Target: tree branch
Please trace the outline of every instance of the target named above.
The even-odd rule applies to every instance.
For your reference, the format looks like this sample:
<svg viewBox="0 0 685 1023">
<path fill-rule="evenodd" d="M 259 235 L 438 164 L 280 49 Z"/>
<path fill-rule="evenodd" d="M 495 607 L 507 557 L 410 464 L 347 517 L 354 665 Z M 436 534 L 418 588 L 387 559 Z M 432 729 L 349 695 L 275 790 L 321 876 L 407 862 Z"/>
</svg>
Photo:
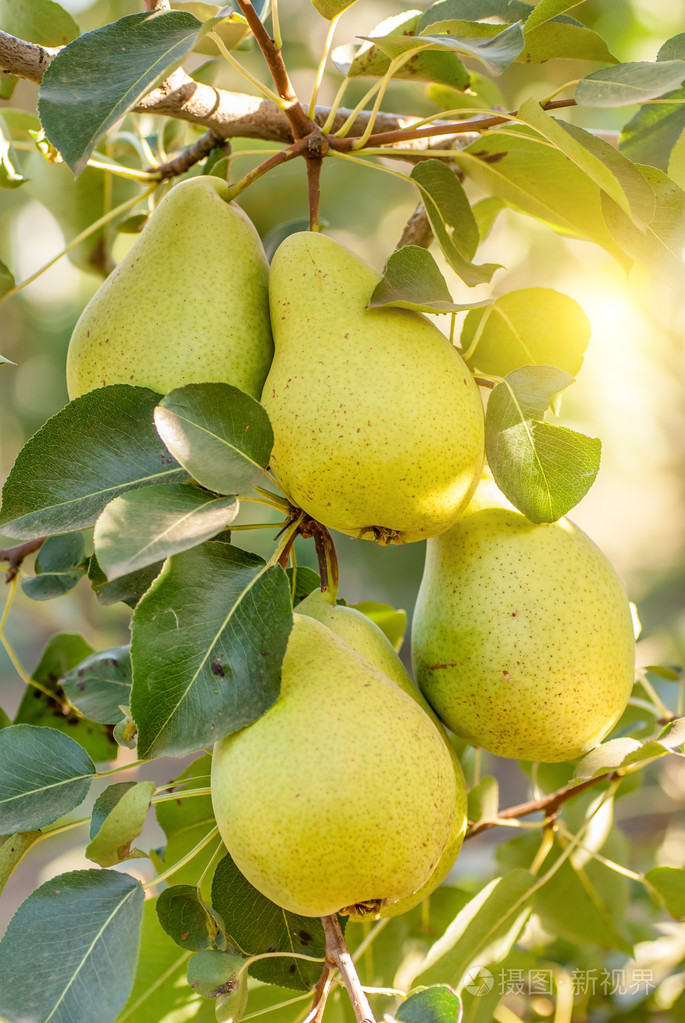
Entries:
<svg viewBox="0 0 685 1023">
<path fill-rule="evenodd" d="M 371 1009 L 345 941 L 337 916 L 335 914 L 322 918 L 326 941 L 326 953 L 327 961 L 338 968 L 347 989 L 352 1005 L 358 1023 L 375 1023 Z"/>
<path fill-rule="evenodd" d="M 427 249 L 430 245 L 434 236 L 425 208 L 421 200 L 410 217 L 396 246 L 396 250 L 408 245 L 415 245 Z"/>
<path fill-rule="evenodd" d="M 11 548 L 0 550 L 0 562 L 8 562 L 8 568 L 5 575 L 5 579 L 6 583 L 11 583 L 16 576 L 22 563 L 25 558 L 39 549 L 48 537 L 43 537 L 36 539 L 30 540 Z"/>
<path fill-rule="evenodd" d="M 230 143 L 226 140 L 218 137 L 210 128 L 199 140 L 182 152 L 172 160 L 157 167 L 149 167 L 150 173 L 158 177 L 162 180 L 183 174 L 192 166 L 203 159 L 211 153 L 213 149 L 220 147 L 230 151 Z"/>
<path fill-rule="evenodd" d="M 558 812 L 563 803 L 584 791 L 604 781 L 610 781 L 619 776 L 617 772 L 607 772 L 574 785 L 570 785 L 538 799 L 530 801 L 507 808 L 498 813 L 498 818 L 502 820 L 516 819 L 537 812 L 544 811 L 546 820 L 553 818 Z M 466 832 L 465 839 L 470 838 L 481 832 L 497 826 L 497 821 L 488 821 L 475 825 Z"/>
</svg>

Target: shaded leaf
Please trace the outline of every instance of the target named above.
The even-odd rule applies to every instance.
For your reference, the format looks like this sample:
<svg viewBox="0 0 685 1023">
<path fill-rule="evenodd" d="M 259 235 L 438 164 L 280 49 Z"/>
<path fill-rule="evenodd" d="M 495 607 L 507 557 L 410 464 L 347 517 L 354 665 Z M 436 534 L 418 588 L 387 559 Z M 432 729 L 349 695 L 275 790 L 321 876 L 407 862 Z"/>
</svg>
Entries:
<svg viewBox="0 0 685 1023">
<path fill-rule="evenodd" d="M 496 778 L 487 775 L 468 791 L 468 819 L 471 823 L 476 824 L 484 820 L 493 820 L 497 818 L 499 807 L 499 786 Z"/>
<path fill-rule="evenodd" d="M 247 970 L 239 980 L 237 975 L 246 964 L 245 958 L 237 953 L 205 949 L 192 956 L 188 963 L 187 978 L 190 987 L 203 997 L 212 999 L 234 992 L 242 980 L 245 984 Z"/>
<path fill-rule="evenodd" d="M 395 1013 L 394 1018 L 402 1023 L 461 1023 L 463 1006 L 459 997 L 448 985 L 435 985 L 430 987 L 416 989 L 403 1001 Z"/>
<path fill-rule="evenodd" d="M 536 140 L 530 128 L 509 128 L 506 137 L 499 137 L 494 133 L 455 153 L 455 161 L 463 171 L 488 193 L 500 198 L 513 208 L 539 219 L 565 235 L 588 238 L 605 249 L 626 269 L 632 262 L 625 256 L 604 222 L 601 200 L 602 193 L 599 187 L 557 150 Z"/>
<path fill-rule="evenodd" d="M 93 807 L 90 829 L 90 841 L 85 851 L 85 855 L 102 867 L 108 867 L 131 857 L 146 855 L 130 848 L 132 842 L 141 833 L 156 786 L 153 781 L 113 783 L 100 793 Z"/>
<path fill-rule="evenodd" d="M 175 864 L 185 856 L 217 826 L 208 789 L 210 782 L 211 756 L 203 755 L 195 760 L 177 779 L 173 792 L 178 793 L 181 798 L 165 800 L 155 803 L 155 812 L 158 822 L 166 837 L 167 842 L 163 857 L 159 865 L 160 871 Z M 173 879 L 176 884 L 192 884 L 196 889 L 199 878 L 222 843 L 218 837 L 184 866 L 174 871 Z M 182 798 L 184 792 L 202 790 L 206 793 L 188 798 Z M 211 870 L 203 881 L 203 893 L 208 892 L 211 876 Z"/>
<path fill-rule="evenodd" d="M 133 573 L 172 555 L 199 545 L 223 530 L 235 517 L 238 511 L 238 501 L 234 498 L 218 498 L 197 488 L 181 484 L 161 484 L 129 492 L 115 499 L 104 509 L 95 526 L 94 541 L 98 562 L 110 581 Z"/>
<path fill-rule="evenodd" d="M 521 0 L 439 0 L 429 7 L 422 16 L 420 23 L 420 30 L 424 32 L 428 27 L 454 20 L 478 22 L 480 19 L 497 18 L 506 23 L 512 23 L 518 20 L 525 21 L 530 15 L 534 8 L 532 4 L 521 2 Z"/>
<path fill-rule="evenodd" d="M 215 21 L 211 30 L 219 36 L 228 50 L 239 47 L 241 43 L 251 35 L 250 29 L 243 15 L 235 11 L 226 12 L 228 8 L 219 6 L 199 0 L 185 0 L 185 2 L 173 2 L 172 10 L 185 12 L 193 16 L 202 22 L 217 18 L 220 12 L 226 15 Z M 219 56 L 220 51 L 214 41 L 200 34 L 194 47 L 194 52 L 215 57 Z"/>
<path fill-rule="evenodd" d="M 488 264 L 476 265 L 472 261 L 480 240 L 478 228 L 466 195 L 456 175 L 440 160 L 433 159 L 419 162 L 413 169 L 410 176 L 418 184 L 432 229 L 449 264 L 469 287 L 489 281 L 500 264 Z"/>
<path fill-rule="evenodd" d="M 459 990 L 469 967 L 475 964 L 485 966 L 504 957 L 512 947 L 530 914 L 529 896 L 537 880 L 526 870 L 515 870 L 503 877 L 496 878 L 488 884 L 464 906 L 442 936 L 429 949 L 424 960 L 415 971 L 413 987 L 417 980 L 423 984 L 448 981 Z"/>
<path fill-rule="evenodd" d="M 393 34 L 398 34 L 410 46 L 417 46 L 416 32 L 420 17 L 420 12 L 409 11 L 388 18 L 375 27 L 362 45 L 355 50 L 354 45 L 337 47 L 332 54 L 332 60 L 342 73 L 351 78 L 363 76 L 379 77 L 385 75 L 390 66 L 390 58 L 381 46 L 380 40 Z M 425 49 L 410 58 L 394 74 L 394 78 L 441 83 L 462 92 L 469 86 L 470 76 L 456 52 L 436 52 Z"/>
<path fill-rule="evenodd" d="M 621 133 L 619 146 L 622 153 L 635 163 L 648 164 L 667 172 L 669 168 L 669 158 L 682 134 L 685 129 L 685 88 L 679 88 L 667 94 L 664 99 L 672 99 L 673 103 L 645 104 L 637 112 L 624 126 Z"/>
<path fill-rule="evenodd" d="M 679 33 L 668 40 L 661 46 L 657 55 L 657 61 L 674 60 L 680 60 L 685 59 L 685 33 Z"/>
<path fill-rule="evenodd" d="M 72 402 L 50 419 L 22 448 L 3 488 L 3 502 L 0 511 L 0 527 L 8 536 L 26 539 L 83 528 L 93 524 L 105 506 L 114 498 L 129 489 L 150 484 L 185 480 L 187 476 L 161 443 L 151 419 L 159 396 L 147 388 L 124 385 L 113 385 L 88 392 Z"/>
<path fill-rule="evenodd" d="M 35 600 L 53 599 L 71 590 L 85 574 L 87 562 L 84 556 L 84 540 L 81 532 L 73 532 L 48 538 L 39 551 L 34 564 L 35 576 L 21 579 L 22 589 L 27 596 Z"/>
<path fill-rule="evenodd" d="M 407 245 L 392 253 L 385 266 L 383 277 L 374 290 L 368 308 L 387 306 L 411 309 L 419 312 L 442 313 L 461 311 L 484 305 L 488 303 L 462 304 L 453 302 L 446 283 L 434 259 L 426 249 L 415 245 Z"/>
<path fill-rule="evenodd" d="M 77 741 L 95 762 L 109 761 L 117 756 L 117 749 L 109 730 L 102 724 L 77 715 L 68 705 L 61 683 L 62 676 L 93 652 L 90 646 L 79 634 L 59 633 L 49 640 L 32 675 L 33 679 L 41 685 L 42 690 L 31 686 L 26 686 L 14 724 L 27 724 L 51 727 L 65 733 L 72 739 Z"/>
<path fill-rule="evenodd" d="M 540 0 L 528 17 L 525 26 L 526 30 L 532 30 L 554 18 L 579 5 L 584 0 Z"/>
<path fill-rule="evenodd" d="M 671 916 L 677 919 L 685 919 L 685 870 L 681 868 L 665 866 L 660 866 L 651 869 L 646 873 L 645 878 L 658 893 L 665 907 Z"/>
<path fill-rule="evenodd" d="M 270 951 L 291 952 L 323 958 L 325 954 L 325 939 L 321 922 L 318 918 L 308 918 L 291 913 L 274 904 L 254 888 L 242 875 L 230 857 L 226 855 L 217 866 L 212 887 L 212 904 L 223 920 L 227 933 L 248 956 Z M 289 959 L 285 956 L 256 962 L 250 966 L 250 975 L 264 982 L 298 990 L 306 990 L 315 984 L 321 972 L 322 964 L 300 959 Z"/>
<path fill-rule="evenodd" d="M 71 15 L 62 7 L 52 0 L 31 0 L 27 3 L 23 0 L 1 0 L 0 5 L 0 29 L 18 38 L 44 46 L 51 47 L 63 46 L 80 35 L 79 27 Z"/>
<path fill-rule="evenodd" d="M 654 194 L 643 176 L 636 167 L 610 144 L 578 127 L 556 119 L 544 111 L 536 100 L 530 99 L 522 103 L 519 113 L 520 119 L 532 126 L 566 155 L 624 210 L 638 226 L 644 228 L 652 220 L 655 210 Z"/>
<path fill-rule="evenodd" d="M 426 49 L 453 52 L 477 58 L 491 75 L 499 75 L 512 63 L 522 51 L 524 42 L 522 29 L 520 23 L 514 23 L 483 40 L 466 37 L 461 38 L 447 35 L 427 35 L 424 31 L 414 39 L 405 35 L 386 34 L 376 39 L 376 45 L 388 56 L 393 58 L 420 44 L 424 44 Z"/>
<path fill-rule="evenodd" d="M 40 90 L 39 113 L 47 138 L 60 152 L 76 175 L 83 170 L 99 138 L 174 68 L 178 66 L 194 45 L 203 24 L 191 15 L 180 12 L 155 12 L 130 15 L 78 38 L 56 56 L 46 70 Z M 83 80 L 88 82 L 88 89 L 82 89 Z"/>
<path fill-rule="evenodd" d="M 294 568 L 290 566 L 286 571 L 293 599 L 293 606 L 295 606 L 302 600 L 312 592 L 321 587 L 321 579 L 317 572 L 305 566 L 298 566 Z"/>
<path fill-rule="evenodd" d="M 15 280 L 13 275 L 6 265 L 0 260 L 0 299 L 15 286 Z M 8 363 L 10 360 L 0 356 L 0 363 Z"/>
<path fill-rule="evenodd" d="M 95 769 L 92 760 L 77 742 L 56 729 L 25 724 L 16 724 L 0 730 L 0 834 L 29 831 L 44 827 L 79 805 L 87 795 Z"/>
<path fill-rule="evenodd" d="M 594 72 L 581 80 L 576 87 L 575 98 L 578 104 L 593 107 L 609 107 L 639 104 L 669 92 L 682 84 L 685 77 L 685 64 L 679 60 L 672 61 L 623 63 Z"/>
<path fill-rule="evenodd" d="M 555 366 L 574 377 L 581 368 L 591 329 L 588 319 L 581 307 L 568 296 L 548 288 L 528 288 L 506 293 L 487 308 L 471 311 L 465 318 L 461 336 L 461 344 L 465 359 L 472 371 L 501 377 L 524 366 L 535 365 Z"/>
<path fill-rule="evenodd" d="M 170 558 L 156 581 L 137 607 L 133 618 L 131 651 L 133 670 L 131 710 L 139 730 L 139 756 L 180 755 L 194 751 L 254 721 L 276 700 L 280 687 L 280 669 L 292 621 L 288 580 L 280 566 L 267 566 L 262 559 L 223 543 L 210 543 Z"/>
<path fill-rule="evenodd" d="M 26 853 L 41 836 L 41 831 L 35 830 L 7 836 L 0 839 L 0 896 L 4 889 L 13 871 Z"/>
<path fill-rule="evenodd" d="M 90 560 L 88 572 L 89 581 L 99 603 L 105 606 L 121 601 L 133 609 L 163 568 L 163 562 L 161 561 L 130 574 L 121 577 L 110 582 L 100 567 L 94 553 Z"/>
<path fill-rule="evenodd" d="M 47 881 L 28 897 L 11 920 L 0 944 L 0 1014 L 11 1020 L 49 1020 L 53 1023 L 72 1023 L 76 1020 L 87 1020 L 91 1023 L 110 1023 L 125 1002 L 133 980 L 144 894 L 140 883 L 129 875 L 109 870 L 86 870 L 66 873 Z M 37 932 L 42 939 L 36 943 Z"/>
<path fill-rule="evenodd" d="M 155 907 L 158 899 L 147 899 L 144 905 L 140 942 L 140 950 L 132 989 L 123 1011 L 116 1019 L 116 1023 L 150 1023 L 154 1020 L 181 1020 L 186 1023 L 216 1023 L 213 1003 L 192 992 L 185 981 L 188 961 L 192 953 L 182 949 L 164 932 L 159 923 Z"/>
<path fill-rule="evenodd" d="M 486 413 L 486 455 L 496 483 L 508 499 L 534 523 L 553 522 L 563 516 L 583 498 L 594 481 L 599 467 L 601 442 L 571 430 L 544 422 L 544 415 L 554 395 L 573 382 L 568 374 L 547 366 L 529 366 L 512 372 L 491 392 Z"/>
<path fill-rule="evenodd" d="M 89 719 L 107 724 L 115 724 L 123 719 L 124 715 L 120 707 L 129 705 L 131 680 L 130 649 L 127 645 L 92 653 L 64 674 L 61 679 L 61 685 L 70 703 Z"/>
<path fill-rule="evenodd" d="M 162 891 L 157 900 L 157 915 L 162 928 L 179 946 L 190 951 L 199 951 L 207 948 L 213 944 L 216 937 L 221 934 L 223 924 L 201 898 L 197 886 L 176 884 Z"/>
<path fill-rule="evenodd" d="M 183 467 L 205 488 L 221 494 L 238 494 L 252 489 L 257 483 L 264 482 L 273 444 L 273 431 L 266 411 L 255 399 L 226 383 L 189 384 L 172 391 L 165 397 L 155 411 L 156 428 L 167 447 Z"/>
</svg>

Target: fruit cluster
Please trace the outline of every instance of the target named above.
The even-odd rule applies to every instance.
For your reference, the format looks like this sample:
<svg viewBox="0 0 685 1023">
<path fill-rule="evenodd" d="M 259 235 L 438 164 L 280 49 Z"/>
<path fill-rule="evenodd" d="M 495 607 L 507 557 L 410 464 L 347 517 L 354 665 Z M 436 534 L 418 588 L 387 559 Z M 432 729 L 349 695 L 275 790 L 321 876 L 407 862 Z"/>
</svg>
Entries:
<svg viewBox="0 0 685 1023">
<path fill-rule="evenodd" d="M 633 619 L 622 585 L 606 558 L 582 532 L 566 520 L 535 526 L 507 502 L 484 472 L 484 418 L 479 389 L 456 348 L 423 315 L 407 309 L 367 307 L 381 275 L 342 246 L 317 232 L 294 233 L 280 245 L 269 268 L 257 232 L 218 178 L 203 176 L 180 183 L 163 200 L 131 251 L 94 296 L 76 326 L 67 359 L 70 396 L 113 383 L 141 384 L 162 393 L 190 383 L 225 381 L 260 399 L 275 431 L 271 467 L 290 503 L 328 528 L 387 544 L 429 539 L 426 566 L 414 618 L 413 657 L 419 693 L 384 634 L 365 616 L 316 590 L 298 605 L 282 671 L 281 697 L 255 723 L 218 741 L 214 753 L 211 793 L 225 846 L 250 882 L 279 905 L 308 917 L 344 913 L 393 915 L 415 905 L 442 881 L 458 854 L 466 826 L 466 786 L 447 731 L 501 756 L 550 762 L 574 759 L 600 743 L 625 709 L 634 677 Z"/>
</svg>

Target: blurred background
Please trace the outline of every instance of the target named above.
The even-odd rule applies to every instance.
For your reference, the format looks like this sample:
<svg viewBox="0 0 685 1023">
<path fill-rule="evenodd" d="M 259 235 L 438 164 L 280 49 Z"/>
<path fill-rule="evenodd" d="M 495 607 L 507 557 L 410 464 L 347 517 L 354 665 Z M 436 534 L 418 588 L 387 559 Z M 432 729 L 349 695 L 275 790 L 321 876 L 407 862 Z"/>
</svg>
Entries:
<svg viewBox="0 0 685 1023">
<path fill-rule="evenodd" d="M 443 265 L 454 299 L 468 301 L 525 287 L 550 287 L 568 293 L 583 306 L 592 324 L 592 337 L 582 372 L 564 398 L 560 423 L 602 439 L 603 453 L 599 479 L 571 516 L 595 541 L 619 570 L 642 621 L 639 663 L 683 663 L 685 638 L 685 300 L 638 268 L 627 277 L 609 255 L 587 243 L 561 238 L 543 225 L 506 210 L 479 251 L 479 261 L 504 263 L 491 284 L 470 291 Z M 67 402 L 64 370 L 67 345 L 76 320 L 103 277 L 86 269 L 94 251 L 86 244 L 60 260 L 33 283 L 0 305 L 0 353 L 15 364 L 0 366 L 0 481 L 5 477 L 24 441 Z M 50 166 L 28 146 L 19 152 L 29 183 L 20 189 L 0 191 L 0 258 L 21 282 L 61 251 L 85 225 L 74 212 L 75 185 L 68 168 Z M 329 159 L 323 166 L 322 212 L 331 233 L 381 270 L 417 201 L 412 186 L 376 170 Z M 19 592 L 5 631 L 25 669 L 32 672 L 49 637 L 59 631 L 80 632 L 96 650 L 127 642 L 130 612 L 124 605 L 100 608 L 84 580 L 68 596 L 38 604 Z M 340 595 L 350 603 L 366 600 L 387 601 L 411 613 L 421 578 L 424 544 L 392 549 L 337 536 L 341 573 Z M 623 61 L 655 58 L 661 44 L 685 26 L 685 0 L 592 0 L 571 13 L 606 37 L 614 55 Z M 263 237 L 284 221 L 307 216 L 304 168 L 297 160 L 260 180 L 240 198 Z M 300 97 L 309 96 L 327 27 L 304 0 L 290 0 L 281 11 L 285 56 Z M 676 866 L 685 866 L 685 826 L 666 821 L 685 790 L 684 772 L 670 762 L 659 774 L 659 809 L 666 815 L 654 834 L 649 858 Z M 588 73 L 592 65 L 553 60 L 549 65 L 512 67 L 500 82 L 507 108 L 514 109 L 525 95 L 547 95 L 562 83 Z M 390 0 L 362 0 L 341 17 L 335 43 L 348 43 L 403 7 Z M 61 0 L 84 32 L 140 10 L 136 0 Z M 420 115 L 435 111 L 419 85 L 396 84 L 389 90 L 387 109 Z M 21 699 L 24 685 L 0 648 L 0 705 L 11 719 Z M 62 861 L 28 863 L 21 890 L 68 867 L 87 865 L 74 860 L 68 836 Z M 616 131 L 632 110 L 584 112 L 582 125 Z M 37 88 L 20 82 L 11 100 L 0 102 L 0 107 L 35 111 Z M 222 87 L 246 92 L 239 76 L 226 65 L 200 71 Z M 508 761 L 501 772 L 507 799 L 525 793 L 525 778 Z M 238 544 L 267 555 L 273 550 L 273 533 L 247 532 Z M 259 144 L 235 142 L 233 152 L 245 151 L 232 175 L 243 174 L 258 158 Z M 108 227 L 105 244 L 112 242 L 115 262 L 136 238 Z M 341 78 L 330 65 L 318 102 L 331 103 Z M 168 144 L 179 131 L 188 143 L 201 133 L 175 122 L 165 128 Z M 136 194 L 137 184 L 116 182 L 112 206 Z M 312 542 L 298 540 L 298 562 L 316 566 Z M 0 927 L 21 898 L 20 887 L 6 893 Z M 239 58 L 256 74 L 263 75 L 259 53 L 245 51 Z M 350 87 L 344 101 L 349 107 L 367 91 L 368 79 Z M 159 117 L 142 121 L 143 134 L 155 137 L 164 126 Z M 164 761 L 154 767 L 160 780 L 175 775 L 180 765 Z M 102 213 L 101 192 L 96 189 L 91 221 Z M 663 696 L 673 702 L 673 683 L 664 683 Z M 198 55 L 187 64 L 189 71 L 207 61 Z M 448 318 L 437 318 L 442 329 L 449 330 Z M 393 167 L 409 172 L 410 166 L 394 162 Z"/>
</svg>

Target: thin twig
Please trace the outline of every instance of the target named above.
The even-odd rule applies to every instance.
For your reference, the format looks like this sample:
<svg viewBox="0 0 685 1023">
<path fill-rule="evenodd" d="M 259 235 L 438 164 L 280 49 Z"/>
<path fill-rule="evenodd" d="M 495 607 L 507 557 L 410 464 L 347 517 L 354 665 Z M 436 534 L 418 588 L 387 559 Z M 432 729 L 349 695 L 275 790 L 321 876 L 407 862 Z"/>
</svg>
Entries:
<svg viewBox="0 0 685 1023">
<path fill-rule="evenodd" d="M 211 153 L 213 149 L 218 148 L 226 149 L 230 148 L 230 142 L 216 135 L 214 131 L 210 129 L 196 142 L 170 161 L 157 167 L 148 168 L 150 172 L 162 180 L 178 176 L 184 173 Z"/>
<path fill-rule="evenodd" d="M 415 245 L 427 249 L 430 245 L 433 239 L 433 232 L 423 203 L 421 200 L 407 222 L 401 237 L 396 247 L 396 250 L 408 245 Z"/>
<path fill-rule="evenodd" d="M 250 0 L 235 0 L 247 21 L 267 64 L 278 93 L 288 104 L 285 113 L 290 123 L 295 141 L 309 134 L 314 125 L 301 106 L 291 82 L 281 54 L 266 30 Z"/>
<path fill-rule="evenodd" d="M 322 918 L 326 941 L 326 951 L 327 961 L 338 969 L 346 986 L 352 1005 L 358 1023 L 375 1023 L 372 1011 L 346 944 L 337 916 L 333 914 Z"/>
<path fill-rule="evenodd" d="M 47 537 L 41 537 L 41 538 L 30 540 L 11 548 L 0 550 L 0 562 L 8 562 L 9 566 L 5 574 L 5 582 L 10 583 L 14 580 L 24 559 L 31 554 L 40 549 Z"/>
<path fill-rule="evenodd" d="M 498 813 L 498 818 L 502 820 L 509 820 L 522 817 L 537 812 L 544 811 L 547 820 L 554 817 L 563 803 L 584 791 L 603 781 L 611 781 L 619 777 L 618 772 L 607 772 L 574 785 L 570 785 L 538 799 L 533 800 L 504 809 Z M 470 838 L 483 831 L 497 826 L 497 820 L 492 820 L 476 824 L 466 832 L 465 838 Z"/>
</svg>

